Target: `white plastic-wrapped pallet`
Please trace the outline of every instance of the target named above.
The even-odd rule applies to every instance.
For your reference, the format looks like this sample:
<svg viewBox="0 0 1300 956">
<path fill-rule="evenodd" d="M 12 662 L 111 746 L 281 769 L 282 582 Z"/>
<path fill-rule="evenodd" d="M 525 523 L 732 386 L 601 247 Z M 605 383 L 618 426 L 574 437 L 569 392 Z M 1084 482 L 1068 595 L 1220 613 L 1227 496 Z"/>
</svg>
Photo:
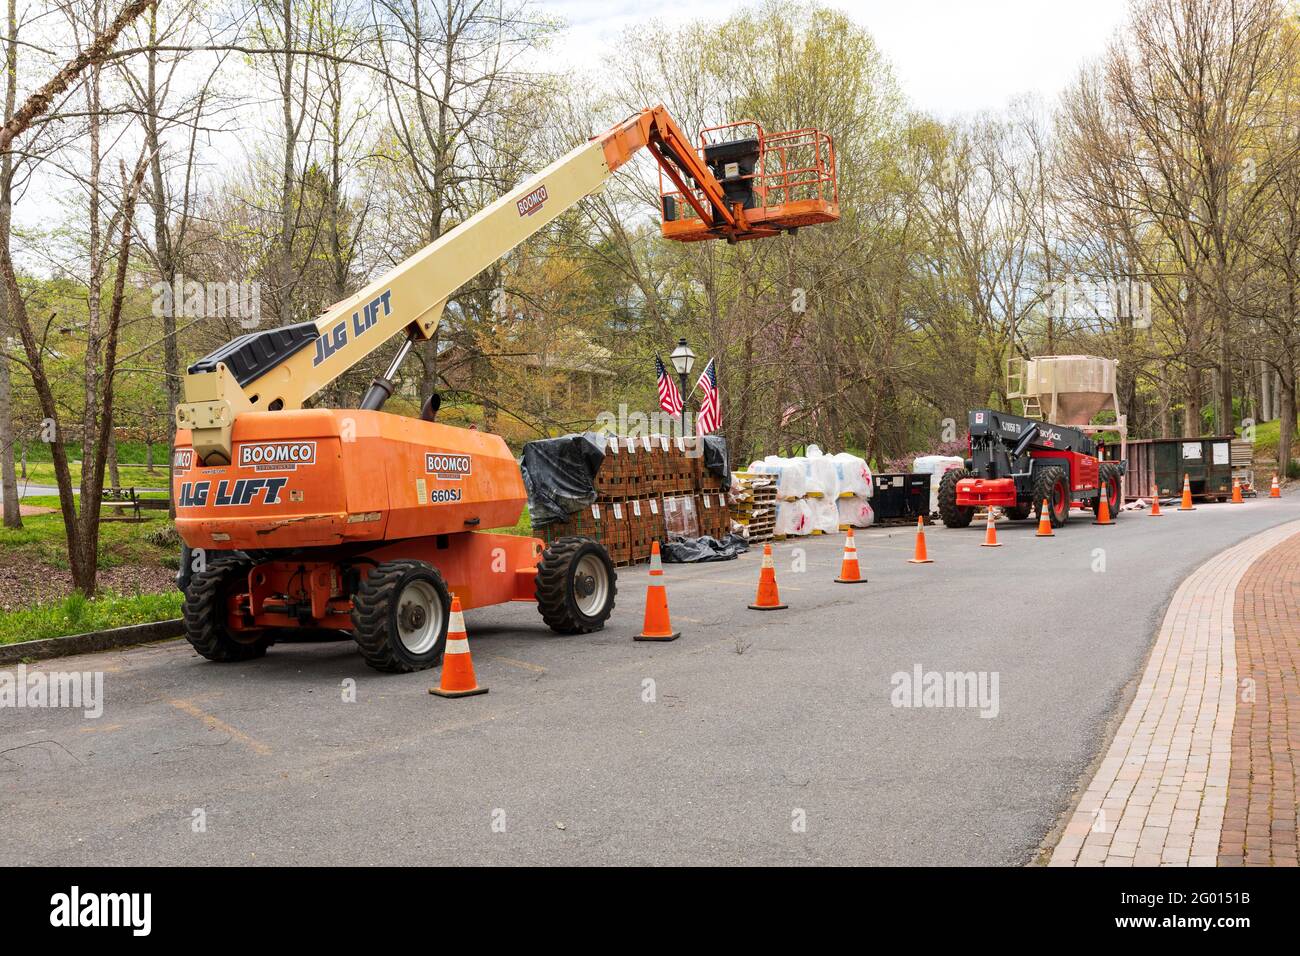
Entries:
<svg viewBox="0 0 1300 956">
<path fill-rule="evenodd" d="M 839 510 L 836 498 L 826 497 L 817 499 L 808 499 L 812 514 L 812 528 L 825 534 L 836 534 L 839 529 Z"/>
<path fill-rule="evenodd" d="M 820 496 L 824 495 L 824 488 L 822 483 L 817 477 L 809 459 L 803 455 L 788 459 L 792 467 L 797 468 L 803 475 L 803 492 L 801 497 Z"/>
<path fill-rule="evenodd" d="M 814 484 L 819 485 L 824 497 L 833 499 L 837 497 L 841 490 L 839 484 L 838 472 L 835 461 L 830 457 L 823 455 L 820 448 L 815 445 L 810 445 L 807 450 L 807 460 L 806 472 L 810 485 Z"/>
<path fill-rule="evenodd" d="M 963 467 L 965 459 L 955 456 L 928 455 L 917 457 L 913 463 L 913 474 L 930 474 L 930 513 L 938 512 L 938 492 L 942 475 L 948 471 Z"/>
<path fill-rule="evenodd" d="M 847 453 L 839 453 L 829 457 L 836 471 L 836 481 L 839 494 L 852 494 L 865 499 L 870 497 L 873 489 L 872 474 L 870 468 L 864 459 Z"/>
<path fill-rule="evenodd" d="M 806 477 L 803 463 L 796 459 L 788 459 L 772 455 L 751 467 L 760 467 L 763 472 L 778 476 L 777 487 L 777 497 L 783 499 L 793 499 L 805 497 L 806 491 Z"/>
<path fill-rule="evenodd" d="M 775 520 L 774 535 L 797 536 L 810 534 L 813 526 L 812 513 L 808 499 L 799 499 L 778 501 Z"/>
<path fill-rule="evenodd" d="M 838 517 L 840 525 L 848 525 L 858 528 L 863 528 L 871 526 L 874 520 L 874 512 L 868 500 L 855 495 L 847 497 L 842 497 L 837 500 Z"/>
</svg>

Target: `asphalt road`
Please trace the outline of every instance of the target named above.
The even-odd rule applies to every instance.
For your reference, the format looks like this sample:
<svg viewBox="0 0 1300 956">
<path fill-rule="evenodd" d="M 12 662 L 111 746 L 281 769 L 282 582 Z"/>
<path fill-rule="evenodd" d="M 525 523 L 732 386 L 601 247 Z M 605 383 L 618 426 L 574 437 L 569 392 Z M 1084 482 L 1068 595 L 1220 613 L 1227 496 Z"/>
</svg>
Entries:
<svg viewBox="0 0 1300 956">
<path fill-rule="evenodd" d="M 105 711 L 97 720 L 69 710 L 0 710 L 0 864 L 476 863 L 1025 864 L 1057 822 L 1142 667 L 1163 607 L 1175 586 L 1199 562 L 1256 531 L 1300 516 L 1300 496 L 1151 517 L 1125 512 L 1114 527 L 1093 527 L 1078 515 L 1052 539 L 1035 539 L 1031 523 L 1000 526 L 1003 549 L 979 548 L 983 529 L 929 529 L 931 566 L 911 566 L 912 529 L 874 529 L 858 536 L 869 585 L 837 586 L 840 538 L 803 539 L 777 548 L 778 577 L 788 612 L 750 612 L 759 559 L 667 570 L 670 604 L 683 639 L 663 645 L 637 643 L 646 575 L 624 571 L 614 621 L 604 632 L 579 638 L 551 635 L 528 604 L 467 614 L 476 669 L 489 695 L 446 701 L 425 693 L 436 673 L 383 676 L 366 669 L 350 643 L 278 645 L 263 661 L 221 666 L 204 662 L 183 642 L 44 663 L 51 670 L 105 670 Z M 974 708 L 904 708 L 891 705 L 891 674 L 925 670 L 998 673 L 998 713 L 986 719 Z M 795 571 L 796 547 L 804 550 L 807 570 Z M 355 681 L 356 702 L 343 700 L 348 679 Z"/>
</svg>

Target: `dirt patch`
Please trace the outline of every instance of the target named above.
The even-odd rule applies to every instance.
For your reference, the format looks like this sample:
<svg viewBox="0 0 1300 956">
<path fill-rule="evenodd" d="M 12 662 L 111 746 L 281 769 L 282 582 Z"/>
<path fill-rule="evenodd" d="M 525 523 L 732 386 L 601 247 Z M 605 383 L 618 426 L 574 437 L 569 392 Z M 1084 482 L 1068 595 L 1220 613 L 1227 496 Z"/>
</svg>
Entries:
<svg viewBox="0 0 1300 956">
<path fill-rule="evenodd" d="M 25 504 L 20 502 L 19 509 L 21 517 L 30 517 L 44 515 L 54 513 L 56 509 Z"/>
<path fill-rule="evenodd" d="M 24 607 L 67 597 L 73 590 L 71 572 L 57 568 L 25 562 L 0 555 L 0 612 L 12 611 Z M 126 595 L 167 591 L 175 588 L 175 571 L 161 566 L 125 565 L 99 571 L 98 584 L 100 589 Z"/>
</svg>

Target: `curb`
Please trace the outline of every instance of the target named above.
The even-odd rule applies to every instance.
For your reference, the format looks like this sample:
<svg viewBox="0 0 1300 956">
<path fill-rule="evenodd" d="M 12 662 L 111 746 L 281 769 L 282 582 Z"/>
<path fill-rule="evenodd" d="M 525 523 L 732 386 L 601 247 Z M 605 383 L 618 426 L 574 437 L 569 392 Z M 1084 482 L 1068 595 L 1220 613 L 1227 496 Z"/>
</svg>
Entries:
<svg viewBox="0 0 1300 956">
<path fill-rule="evenodd" d="M 44 659 L 91 653 L 127 646 L 181 637 L 184 630 L 182 619 L 175 619 L 128 626 L 84 634 L 0 645 L 0 665 L 18 663 L 27 660 Z"/>
</svg>

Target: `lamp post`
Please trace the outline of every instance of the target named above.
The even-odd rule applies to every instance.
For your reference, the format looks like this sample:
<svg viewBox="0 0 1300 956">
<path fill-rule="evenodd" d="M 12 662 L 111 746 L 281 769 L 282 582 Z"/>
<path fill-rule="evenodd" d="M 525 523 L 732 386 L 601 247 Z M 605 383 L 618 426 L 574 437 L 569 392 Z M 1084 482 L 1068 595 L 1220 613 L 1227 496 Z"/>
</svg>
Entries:
<svg viewBox="0 0 1300 956">
<path fill-rule="evenodd" d="M 681 413 L 683 426 L 683 435 L 686 430 L 686 420 L 688 401 L 687 378 L 693 367 L 696 358 L 695 354 L 689 347 L 685 338 L 681 336 L 677 346 L 670 355 L 670 360 L 679 377 L 680 392 L 682 403 Z"/>
</svg>

